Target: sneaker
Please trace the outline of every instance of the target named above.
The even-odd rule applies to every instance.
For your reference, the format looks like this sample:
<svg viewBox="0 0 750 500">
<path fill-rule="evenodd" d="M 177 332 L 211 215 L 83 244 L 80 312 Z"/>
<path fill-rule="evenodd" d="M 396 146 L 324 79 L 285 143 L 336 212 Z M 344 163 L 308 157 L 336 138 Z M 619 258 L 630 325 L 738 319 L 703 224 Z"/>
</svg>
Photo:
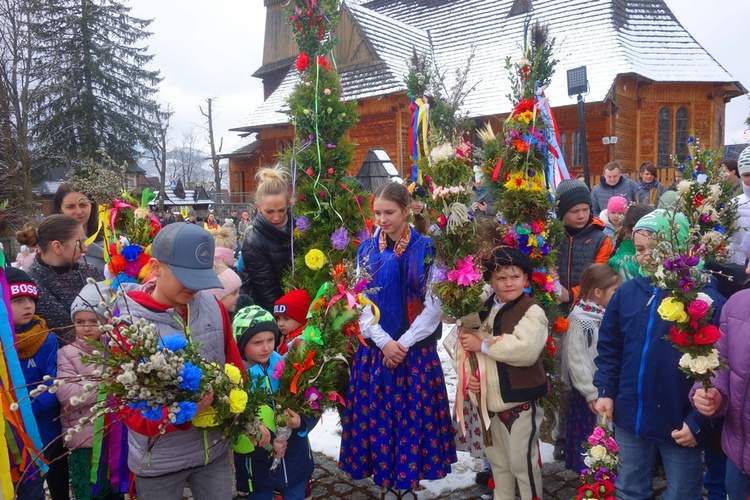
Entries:
<svg viewBox="0 0 750 500">
<path fill-rule="evenodd" d="M 475 483 L 481 485 L 486 485 L 491 477 L 492 477 L 492 473 L 491 470 L 482 470 L 475 475 Z"/>
<path fill-rule="evenodd" d="M 554 448 L 553 457 L 556 461 L 560 461 L 565 460 L 565 451 L 566 443 L 563 441 L 557 441 Z"/>
</svg>

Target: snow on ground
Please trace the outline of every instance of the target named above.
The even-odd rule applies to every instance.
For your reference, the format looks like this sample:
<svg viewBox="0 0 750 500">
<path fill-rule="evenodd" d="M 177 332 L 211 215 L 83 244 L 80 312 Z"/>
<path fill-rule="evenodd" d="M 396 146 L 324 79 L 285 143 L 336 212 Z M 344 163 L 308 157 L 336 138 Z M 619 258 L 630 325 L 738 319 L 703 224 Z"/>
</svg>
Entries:
<svg viewBox="0 0 750 500">
<path fill-rule="evenodd" d="M 435 498 L 442 494 L 473 485 L 475 473 L 481 469 L 481 464 L 466 452 L 458 452 L 458 461 L 452 465 L 452 473 L 443 479 L 432 481 L 422 481 L 421 484 L 425 489 L 419 492 L 419 498 L 425 500 Z M 337 412 L 329 410 L 322 417 L 319 423 L 309 435 L 312 449 L 316 452 L 322 453 L 337 461 L 341 442 L 341 428 Z M 457 379 L 456 374 L 452 367 L 450 356 L 440 341 L 438 349 L 445 377 L 447 390 L 451 406 L 454 402 Z M 554 461 L 553 456 L 554 447 L 547 443 L 541 442 L 541 453 L 543 463 L 550 463 Z M 443 324 L 443 339 L 448 335 L 452 326 Z"/>
</svg>

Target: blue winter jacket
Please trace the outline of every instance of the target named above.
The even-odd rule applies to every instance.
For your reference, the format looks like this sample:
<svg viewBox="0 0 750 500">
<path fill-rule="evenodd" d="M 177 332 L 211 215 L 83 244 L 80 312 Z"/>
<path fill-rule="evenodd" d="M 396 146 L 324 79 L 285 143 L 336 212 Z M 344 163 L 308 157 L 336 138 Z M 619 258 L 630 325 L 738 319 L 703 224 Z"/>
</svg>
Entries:
<svg viewBox="0 0 750 500">
<path fill-rule="evenodd" d="M 647 278 L 639 276 L 620 285 L 606 309 L 599 331 L 598 354 L 595 360 L 597 371 L 593 377 L 600 396 L 614 399 L 614 423 L 640 438 L 656 441 L 675 443 L 670 433 L 687 423 L 699 444 L 708 439 L 711 428 L 711 421 L 693 409 L 688 396 L 693 383 L 679 368 L 678 363 L 682 354 L 673 347 L 670 340 L 664 338 L 673 324 L 662 320 L 656 310 L 668 292 L 654 287 Z M 713 299 L 714 314 L 713 321 L 717 326 L 725 299 L 720 295 L 713 280 L 703 291 Z"/>
<path fill-rule="evenodd" d="M 48 375 L 54 379 L 57 375 L 57 360 L 58 342 L 56 336 L 50 333 L 44 342 L 30 358 L 20 359 L 21 367 L 29 392 L 41 384 L 51 385 L 52 380 L 43 383 L 43 376 Z M 59 437 L 62 432 L 60 417 L 61 408 L 56 395 L 47 391 L 32 399 L 32 409 L 39 431 L 43 445 L 46 446 Z M 31 329 L 18 328 L 18 332 L 27 332 Z M 32 328 L 38 328 L 37 324 L 32 321 Z"/>
<path fill-rule="evenodd" d="M 277 489 L 307 481 L 311 477 L 314 470 L 314 461 L 307 434 L 317 425 L 318 419 L 300 414 L 301 422 L 301 427 L 291 434 L 285 455 L 279 467 L 274 472 L 270 471 L 273 459 L 268 450 L 259 447 L 249 454 L 241 456 L 249 460 L 249 468 L 252 491 L 266 491 Z M 278 380 L 271 377 L 277 365 L 284 358 L 274 351 L 265 369 L 258 364 L 248 367 L 248 374 L 255 379 L 263 380 L 270 385 L 270 392 L 276 392 L 278 388 Z"/>
</svg>

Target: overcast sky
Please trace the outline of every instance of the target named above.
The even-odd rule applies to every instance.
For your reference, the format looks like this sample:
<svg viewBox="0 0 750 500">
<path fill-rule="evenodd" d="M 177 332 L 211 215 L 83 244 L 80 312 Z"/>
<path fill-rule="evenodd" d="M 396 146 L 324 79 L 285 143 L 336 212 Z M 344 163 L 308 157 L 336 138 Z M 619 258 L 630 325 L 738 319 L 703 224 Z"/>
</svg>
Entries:
<svg viewBox="0 0 750 500">
<path fill-rule="evenodd" d="M 214 125 L 216 138 L 223 137 L 225 145 L 236 139 L 236 135 L 228 129 L 239 123 L 262 102 L 263 93 L 260 81 L 251 76 L 262 63 L 265 11 L 262 0 L 130 0 L 133 16 L 154 20 L 149 29 L 153 34 L 147 42 L 154 57 L 152 67 L 160 70 L 164 79 L 160 86 L 160 100 L 171 105 L 175 113 L 171 121 L 171 135 L 175 144 L 179 144 L 181 137 L 193 127 L 198 135 L 204 135 L 205 120 L 198 109 L 208 97 L 216 98 L 214 109 Z M 750 67 L 748 60 L 747 24 L 750 19 L 750 3 L 746 0 L 666 0 L 668 6 L 686 29 L 734 78 L 750 90 Z M 746 96 L 733 99 L 727 106 L 726 143 L 746 142 L 749 138 L 743 121 L 750 115 L 750 100 Z"/>
</svg>

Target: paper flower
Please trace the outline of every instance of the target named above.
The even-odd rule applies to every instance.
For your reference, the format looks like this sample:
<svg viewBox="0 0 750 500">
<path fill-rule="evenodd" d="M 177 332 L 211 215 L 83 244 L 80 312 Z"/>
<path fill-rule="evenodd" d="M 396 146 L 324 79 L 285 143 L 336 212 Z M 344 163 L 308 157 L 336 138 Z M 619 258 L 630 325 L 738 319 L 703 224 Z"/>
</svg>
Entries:
<svg viewBox="0 0 750 500">
<path fill-rule="evenodd" d="M 673 297 L 668 297 L 663 299 L 658 308 L 657 311 L 663 320 L 671 322 L 684 323 L 688 322 L 689 317 L 685 310 L 684 305 Z"/>
<path fill-rule="evenodd" d="M 241 372 L 238 368 L 231 364 L 226 363 L 224 369 L 225 373 L 233 384 L 240 384 L 242 375 Z"/>
<path fill-rule="evenodd" d="M 159 340 L 159 347 L 168 349 L 173 352 L 179 351 L 183 349 L 187 346 L 187 340 L 182 336 L 178 334 L 174 334 L 165 337 Z"/>
<path fill-rule="evenodd" d="M 316 388 L 311 386 L 306 390 L 304 395 L 311 408 L 315 410 L 319 409 L 318 400 L 322 399 L 322 395 Z"/>
<path fill-rule="evenodd" d="M 456 269 L 449 271 L 447 275 L 449 281 L 453 282 L 460 286 L 471 286 L 482 279 L 482 274 L 474 265 L 473 256 L 469 255 L 463 259 L 457 259 L 457 265 Z"/>
<path fill-rule="evenodd" d="M 175 419 L 174 424 L 179 425 L 191 421 L 194 417 L 197 410 L 197 403 L 189 401 L 185 401 L 178 403 L 179 412 L 175 412 Z"/>
<path fill-rule="evenodd" d="M 295 65 L 296 69 L 301 73 L 305 71 L 306 70 L 309 64 L 309 56 L 302 52 L 298 55 L 297 61 L 296 59 Z"/>
<path fill-rule="evenodd" d="M 305 256 L 305 265 L 312 270 L 319 270 L 324 266 L 326 262 L 326 258 L 324 253 L 318 249 L 311 249 Z"/>
<path fill-rule="evenodd" d="M 244 391 L 240 389 L 232 389 L 229 393 L 230 412 L 236 414 L 242 413 L 247 405 L 248 399 L 248 394 Z"/>
<path fill-rule="evenodd" d="M 179 384 L 181 388 L 191 391 L 197 391 L 200 385 L 203 373 L 199 367 L 190 362 L 186 362 L 183 369 L 178 376 L 182 378 L 182 380 Z"/>
<path fill-rule="evenodd" d="M 350 239 L 347 229 L 345 227 L 341 227 L 332 233 L 331 237 L 331 241 L 333 248 L 340 251 L 345 249 L 349 243 Z"/>
<path fill-rule="evenodd" d="M 139 245 L 131 244 L 123 248 L 121 254 L 127 262 L 132 262 L 136 261 L 143 251 L 143 248 Z"/>
<path fill-rule="evenodd" d="M 305 233 L 311 227 L 310 224 L 309 219 L 306 217 L 302 216 L 296 219 L 296 227 L 300 232 Z"/>
<path fill-rule="evenodd" d="M 217 413 L 214 408 L 209 406 L 209 407 L 199 414 L 193 417 L 192 422 L 193 425 L 200 428 L 204 428 L 213 427 L 219 424 L 216 418 Z"/>
</svg>

